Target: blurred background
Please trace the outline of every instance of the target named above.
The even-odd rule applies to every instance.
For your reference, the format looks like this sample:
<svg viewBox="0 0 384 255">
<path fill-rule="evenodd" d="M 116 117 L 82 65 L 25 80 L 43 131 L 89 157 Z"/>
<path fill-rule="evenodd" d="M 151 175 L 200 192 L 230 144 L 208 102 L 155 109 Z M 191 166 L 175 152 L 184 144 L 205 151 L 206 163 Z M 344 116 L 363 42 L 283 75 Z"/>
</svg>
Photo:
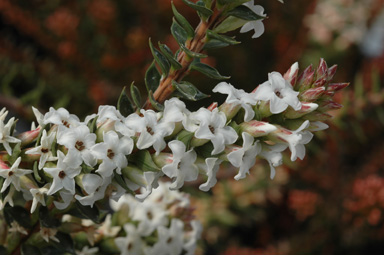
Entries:
<svg viewBox="0 0 384 255">
<path fill-rule="evenodd" d="M 291 163 L 287 153 L 284 167 L 278 168 L 275 179 L 270 181 L 268 163 L 259 160 L 248 178 L 234 182 L 235 169 L 225 168 L 220 173 L 222 180 L 208 193 L 196 192 L 197 188 L 193 183 L 184 189 L 193 197 L 197 216 L 203 223 L 205 229 L 198 254 L 248 255 L 323 254 L 384 254 L 384 0 L 286 0 L 285 4 L 269 0 L 259 0 L 254 2 L 263 6 L 269 18 L 264 21 L 266 31 L 259 39 L 251 39 L 251 33 L 235 35 L 243 44 L 207 52 L 211 56 L 204 61 L 216 67 L 222 74 L 231 76 L 230 83 L 249 92 L 266 80 L 270 71 L 284 72 L 297 60 L 302 70 L 311 63 L 316 66 L 322 56 L 330 66 L 336 63 L 339 68 L 333 82 L 351 82 L 350 86 L 335 97 L 345 107 L 333 113 L 334 117 L 329 129 L 318 133 L 307 147 L 307 157 L 302 161 Z M 32 105 L 45 112 L 51 107 L 64 107 L 80 117 L 93 113 L 101 103 L 115 105 L 122 88 L 134 82 L 144 92 L 144 73 L 153 59 L 147 43 L 150 36 L 153 42 L 162 41 L 174 50 L 178 47 L 169 30 L 172 20 L 170 0 L 135 1 L 127 0 L 0 0 L 0 108 L 6 107 L 25 124 L 18 129 L 27 129 L 34 117 L 31 111 Z M 185 79 L 191 81 L 208 95 L 217 82 L 194 73 Z M 198 22 L 196 14 L 179 0 L 174 0 L 176 6 L 195 26 Z M 222 102 L 225 97 L 213 95 L 209 99 L 188 104 L 191 109 L 207 106 L 213 101 Z"/>
</svg>

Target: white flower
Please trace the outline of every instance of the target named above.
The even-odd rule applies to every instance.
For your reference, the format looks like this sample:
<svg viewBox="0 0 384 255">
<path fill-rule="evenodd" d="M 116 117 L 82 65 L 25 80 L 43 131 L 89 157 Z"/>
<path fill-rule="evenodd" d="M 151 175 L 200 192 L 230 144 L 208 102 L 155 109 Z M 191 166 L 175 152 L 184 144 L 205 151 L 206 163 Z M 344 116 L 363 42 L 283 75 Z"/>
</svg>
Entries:
<svg viewBox="0 0 384 255">
<path fill-rule="evenodd" d="M 60 144 L 65 146 L 68 150 L 68 152 L 64 161 L 66 163 L 74 168 L 80 166 L 83 161 L 89 166 L 93 167 L 97 163 L 95 158 L 90 149 L 95 143 L 96 137 L 95 133 L 90 133 L 89 129 L 86 125 L 82 124 L 76 127 L 63 130 L 59 130 L 57 142 Z"/>
<path fill-rule="evenodd" d="M 245 33 L 252 30 L 253 29 L 255 33 L 253 34 L 252 38 L 257 38 L 261 36 L 264 32 L 264 26 L 262 22 L 262 20 L 254 20 L 256 21 L 251 21 L 242 26 L 240 33 Z M 243 4 L 249 8 L 256 14 L 263 17 L 267 17 L 266 16 L 264 13 L 264 9 L 262 6 L 258 5 L 254 5 L 253 0 Z"/>
<path fill-rule="evenodd" d="M 65 108 L 60 108 L 56 110 L 52 107 L 50 107 L 49 112 L 44 115 L 43 123 L 46 124 L 51 124 L 62 125 L 68 128 L 70 127 L 74 127 L 79 126 L 80 122 L 79 118 L 75 115 L 74 114 L 70 114 Z"/>
<path fill-rule="evenodd" d="M 166 120 L 166 122 L 180 122 L 184 119 L 186 115 L 190 114 L 189 110 L 186 107 L 185 103 L 177 98 L 172 98 L 170 99 L 165 101 L 164 103 L 164 107 L 162 120 Z"/>
<path fill-rule="evenodd" d="M 181 254 L 183 247 L 184 243 L 183 239 L 184 235 L 184 225 L 182 221 L 178 219 L 173 218 L 171 222 L 171 226 L 168 228 L 164 226 L 160 226 L 157 228 L 158 238 L 158 242 L 154 244 L 153 248 L 150 251 L 149 255 L 177 255 Z"/>
<path fill-rule="evenodd" d="M 96 156 L 97 159 L 101 159 L 103 160 L 96 171 L 98 173 L 104 177 L 108 177 L 112 175 L 114 169 L 117 169 L 117 173 L 121 175 L 121 168 L 127 167 L 128 163 L 126 156 L 132 152 L 133 146 L 133 139 L 126 137 L 119 138 L 116 132 L 112 131 L 108 132 L 103 134 L 103 142 L 96 144 L 91 148 L 92 154 Z"/>
<path fill-rule="evenodd" d="M 102 224 L 97 230 L 97 233 L 103 236 L 104 237 L 115 237 L 121 229 L 121 227 L 119 226 L 112 226 L 111 215 L 112 214 L 108 214 Z"/>
<path fill-rule="evenodd" d="M 203 171 L 204 171 L 207 176 L 207 181 L 199 186 L 199 189 L 203 191 L 207 191 L 214 186 L 217 182 L 216 175 L 218 171 L 220 166 L 221 160 L 217 158 L 206 158 L 205 161 L 203 159 L 199 158 L 198 159 L 196 163 L 197 167 Z"/>
<path fill-rule="evenodd" d="M 93 255 L 98 253 L 99 249 L 98 247 L 93 247 L 91 248 L 87 246 L 84 246 L 81 251 L 76 250 L 76 255 Z"/>
<path fill-rule="evenodd" d="M 186 235 L 186 237 L 187 241 L 185 242 L 183 247 L 186 251 L 186 255 L 191 255 L 195 254 L 196 247 L 197 245 L 197 241 L 200 239 L 203 228 L 200 222 L 196 220 L 192 220 L 194 221 L 191 221 L 192 231 L 188 232 Z"/>
<path fill-rule="evenodd" d="M 188 124 L 184 126 L 186 130 L 191 132 L 195 132 L 195 137 L 199 139 L 206 139 L 211 141 L 214 148 L 211 154 L 217 154 L 223 151 L 226 144 L 233 144 L 237 140 L 238 136 L 236 132 L 232 127 L 226 126 L 226 117 L 224 113 L 218 111 L 216 107 L 212 112 L 204 108 L 200 108 L 197 112 L 192 113 L 189 117 L 190 120 Z"/>
<path fill-rule="evenodd" d="M 1 199 L 0 202 L 0 210 L 3 210 L 5 205 L 8 203 L 12 208 L 14 205 L 13 196 L 15 193 L 15 188 L 12 186 L 11 186 L 9 191 L 7 195 L 6 196 L 3 201 Z"/>
<path fill-rule="evenodd" d="M 94 203 L 99 200 L 103 199 L 105 196 L 105 192 L 107 188 L 111 182 L 111 176 L 109 177 L 103 178 L 96 174 L 85 174 L 82 178 L 82 180 L 83 188 L 87 195 L 83 197 L 79 196 L 80 195 L 75 195 L 75 197 L 81 204 L 85 206 L 89 206 L 93 207 Z"/>
<path fill-rule="evenodd" d="M 291 106 L 296 111 L 301 109 L 301 103 L 297 97 L 299 92 L 294 91 L 291 84 L 285 80 L 280 73 L 276 72 L 271 72 L 273 73 L 269 73 L 269 77 L 267 81 L 262 84 L 258 86 L 254 94 L 254 98 L 257 100 L 268 101 L 270 102 L 270 109 L 271 113 L 276 114 L 280 113 L 287 109 L 288 106 Z"/>
<path fill-rule="evenodd" d="M 291 152 L 291 161 L 295 161 L 298 158 L 303 159 L 305 155 L 305 148 L 304 144 L 306 144 L 310 142 L 313 136 L 313 134 L 309 131 L 302 131 L 305 129 L 309 126 L 309 122 L 307 119 L 297 130 L 293 131 L 288 130 L 284 128 L 281 128 L 274 132 L 269 135 L 274 136 L 274 140 L 279 143 L 284 143 L 288 145 Z"/>
<path fill-rule="evenodd" d="M 245 111 L 244 121 L 249 121 L 253 118 L 255 113 L 251 106 L 252 105 L 256 105 L 257 102 L 251 94 L 247 93 L 243 90 L 234 88 L 231 84 L 224 82 L 219 82 L 221 83 L 217 84 L 213 90 L 213 92 L 218 92 L 224 94 L 228 94 L 228 96 L 226 100 L 226 103 L 237 105 L 241 105 L 241 106 Z"/>
<path fill-rule="evenodd" d="M 249 173 L 249 169 L 255 164 L 256 160 L 256 156 L 260 153 L 261 149 L 261 145 L 260 145 L 257 140 L 254 144 L 254 138 L 249 134 L 243 131 L 242 135 L 243 141 L 243 147 L 239 148 L 235 147 L 232 152 L 228 153 L 227 157 L 231 164 L 236 167 L 240 168 L 238 174 L 234 177 L 236 181 L 237 180 L 245 178 L 247 173 Z"/>
<path fill-rule="evenodd" d="M 121 253 L 119 254 L 124 255 L 142 255 L 143 253 L 143 241 L 140 233 L 133 224 L 127 223 L 124 225 L 124 229 L 126 233 L 126 237 L 119 237 L 114 240 L 116 245 L 119 249 Z"/>
<path fill-rule="evenodd" d="M 136 190 L 141 187 L 140 192 L 141 190 L 141 193 L 135 195 L 135 198 L 140 201 L 144 201 L 152 192 L 152 189 L 157 187 L 158 185 L 157 180 L 164 174 L 161 172 L 142 171 L 138 169 L 133 167 L 131 169 L 130 166 L 127 172 L 126 171 L 127 179 L 125 179 L 127 186 L 132 190 Z"/>
<path fill-rule="evenodd" d="M 41 145 L 26 151 L 25 154 L 36 154 L 40 155 L 40 157 L 38 167 L 40 169 L 42 169 L 47 161 L 52 161 L 57 160 L 57 157 L 54 157 L 51 150 L 52 144 L 55 139 L 56 132 L 51 132 L 48 136 L 46 130 L 43 130 L 42 136 L 41 139 Z"/>
<path fill-rule="evenodd" d="M 8 232 L 9 232 L 12 233 L 10 232 L 20 233 L 24 235 L 28 235 L 28 233 L 26 229 L 18 224 L 15 220 L 11 222 L 11 226 L 8 230 Z"/>
<path fill-rule="evenodd" d="M 282 165 L 282 154 L 281 152 L 285 150 L 288 146 L 284 144 L 276 144 L 272 146 L 264 144 L 262 144 L 262 149 L 259 155 L 261 157 L 267 160 L 269 164 L 270 168 L 270 178 L 273 179 L 276 173 L 275 167 Z"/>
<path fill-rule="evenodd" d="M 62 201 L 63 202 L 54 201 L 54 204 L 57 209 L 62 210 L 66 209 L 71 203 L 74 197 L 74 194 L 66 190 L 61 190 L 59 193 L 61 197 Z"/>
<path fill-rule="evenodd" d="M 10 143 L 17 143 L 21 142 L 20 140 L 10 135 L 11 129 L 14 123 L 15 118 L 13 116 L 4 126 L 4 124 L 3 120 L 0 120 L 0 144 L 4 144 L 3 145 L 9 155 L 13 154 L 12 153 L 12 150 L 9 144 Z"/>
<path fill-rule="evenodd" d="M 139 222 L 137 227 L 139 232 L 144 236 L 148 236 L 152 234 L 155 229 L 160 226 L 164 226 L 168 224 L 168 211 L 158 208 L 157 204 L 156 204 L 148 200 L 146 200 L 140 204 L 133 210 L 132 215 L 132 220 Z"/>
<path fill-rule="evenodd" d="M 97 116 L 98 116 L 97 123 L 103 122 L 104 121 L 108 119 L 115 120 L 115 121 L 119 120 L 119 121 L 124 119 L 124 118 L 121 114 L 116 108 L 115 106 L 105 105 L 101 105 L 100 107 L 99 105 Z"/>
<path fill-rule="evenodd" d="M 59 151 L 58 152 L 58 159 L 57 166 L 53 168 L 49 168 L 45 167 L 44 170 L 47 173 L 53 178 L 53 182 L 48 192 L 47 191 L 47 195 L 51 195 L 63 188 L 67 190 L 73 194 L 75 193 L 75 182 L 74 178 L 81 172 L 81 167 L 72 167 L 68 165 L 65 161 L 65 156 L 63 152 Z"/>
<path fill-rule="evenodd" d="M 44 187 L 40 188 L 31 189 L 30 192 L 32 194 L 33 198 L 32 204 L 30 212 L 32 213 L 34 212 L 36 208 L 38 203 L 40 203 L 44 206 L 46 206 L 45 200 L 44 198 L 44 194 L 47 194 L 48 190 L 47 186 L 50 184 L 46 184 Z"/>
<path fill-rule="evenodd" d="M 60 242 L 60 240 L 54 235 L 56 235 L 58 231 L 59 230 L 55 228 L 51 228 L 41 227 L 39 232 L 42 238 L 43 238 L 48 244 L 50 239 L 56 242 Z"/>
<path fill-rule="evenodd" d="M 37 122 L 40 127 L 44 125 L 44 115 L 36 108 L 32 106 L 32 110 L 35 116 Z M 36 129 L 34 122 L 33 121 L 31 130 Z"/>
<path fill-rule="evenodd" d="M 192 149 L 186 152 L 186 147 L 184 143 L 178 140 L 174 140 L 168 143 L 169 148 L 171 149 L 173 154 L 172 159 L 172 163 L 166 165 L 162 167 L 162 172 L 166 175 L 171 178 L 176 178 L 170 187 L 172 189 L 178 189 L 184 185 L 184 181 L 192 181 L 197 179 L 198 175 L 198 168 L 194 163 L 197 157 L 196 152 Z"/>
<path fill-rule="evenodd" d="M 0 176 L 4 178 L 5 178 L 2 188 L 0 192 L 4 192 L 11 183 L 12 183 L 16 190 L 20 192 L 20 177 L 31 173 L 34 171 L 30 170 L 22 169 L 18 168 L 21 161 L 21 157 L 19 157 L 13 164 L 11 168 L 6 167 L 1 164 L 0 167 Z"/>
<path fill-rule="evenodd" d="M 8 114 L 8 112 L 5 107 L 3 107 L 0 112 L 0 121 L 4 121 L 6 117 Z"/>
</svg>

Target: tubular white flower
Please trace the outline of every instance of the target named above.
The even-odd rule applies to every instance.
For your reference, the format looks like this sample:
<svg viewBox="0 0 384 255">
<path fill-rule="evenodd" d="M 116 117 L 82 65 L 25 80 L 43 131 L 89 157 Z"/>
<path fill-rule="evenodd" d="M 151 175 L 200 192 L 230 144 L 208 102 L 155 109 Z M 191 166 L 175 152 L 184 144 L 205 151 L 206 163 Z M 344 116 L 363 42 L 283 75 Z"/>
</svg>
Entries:
<svg viewBox="0 0 384 255">
<path fill-rule="evenodd" d="M 109 177 L 103 178 L 96 174 L 85 174 L 82 179 L 82 182 L 84 190 L 88 195 L 82 197 L 78 195 L 75 195 L 75 197 L 81 204 L 86 206 L 88 205 L 92 207 L 96 201 L 103 199 L 105 196 L 105 192 L 107 188 L 111 182 L 111 176 Z"/>
<path fill-rule="evenodd" d="M 6 117 L 8 114 L 8 112 L 4 106 L 0 111 L 0 121 L 4 121 Z"/>
<path fill-rule="evenodd" d="M 288 106 L 290 106 L 295 110 L 301 110 L 301 103 L 297 97 L 299 92 L 294 91 L 291 84 L 284 79 L 280 73 L 276 72 L 273 72 L 268 74 L 268 79 L 269 80 L 258 86 L 254 94 L 254 98 L 257 100 L 268 101 L 270 102 L 270 109 L 271 113 L 276 114 L 280 113 L 287 109 Z"/>
<path fill-rule="evenodd" d="M 212 188 L 217 182 L 216 175 L 220 167 L 222 160 L 221 160 L 217 158 L 206 158 L 205 161 L 201 158 L 197 158 L 196 164 L 200 170 L 204 171 L 207 176 L 207 181 L 199 186 L 199 189 L 206 192 Z"/>
<path fill-rule="evenodd" d="M 184 143 L 178 140 L 174 140 L 168 143 L 169 148 L 171 149 L 173 154 L 172 159 L 172 163 L 166 165 L 162 167 L 162 172 L 166 175 L 171 178 L 176 178 L 170 187 L 172 189 L 178 189 L 184 185 L 184 181 L 192 181 L 197 179 L 198 175 L 198 169 L 195 163 L 197 157 L 196 152 L 192 150 L 186 151 L 186 147 Z"/>
<path fill-rule="evenodd" d="M 189 117 L 190 120 L 187 125 L 184 126 L 186 130 L 191 132 L 195 132 L 195 137 L 199 139 L 206 139 L 211 141 L 214 148 L 212 152 L 213 155 L 222 152 L 225 148 L 225 144 L 233 144 L 237 140 L 238 136 L 236 132 L 232 127 L 226 126 L 226 117 L 224 113 L 218 111 L 216 107 L 212 112 L 204 108 L 200 108 L 197 112 L 192 113 Z"/>
<path fill-rule="evenodd" d="M 32 204 L 30 212 L 32 213 L 34 212 L 36 208 L 38 203 L 40 203 L 44 206 L 46 206 L 45 200 L 44 198 L 44 194 L 47 194 L 48 190 L 48 188 L 49 184 L 47 184 L 41 188 L 31 189 L 30 192 L 32 194 L 33 198 Z"/>
<path fill-rule="evenodd" d="M 245 33 L 249 31 L 254 30 L 254 34 L 253 34 L 252 38 L 257 38 L 261 36 L 264 32 L 265 30 L 262 20 L 255 20 L 257 21 L 252 21 L 248 22 L 244 25 L 242 27 L 240 31 L 240 33 Z M 266 15 L 264 13 L 264 9 L 262 6 L 253 4 L 254 1 L 253 0 L 243 4 L 246 6 L 251 9 L 254 13 L 260 16 L 266 17 Z"/>
<path fill-rule="evenodd" d="M 21 169 L 20 170 L 19 165 L 21 161 L 21 157 L 18 157 L 17 159 L 10 168 L 6 168 L 2 165 L 0 165 L 0 176 L 4 178 L 5 178 L 2 188 L 0 192 L 4 192 L 8 187 L 12 183 L 14 187 L 17 191 L 20 191 L 20 177 L 29 174 L 33 172 L 32 170 Z"/>
<path fill-rule="evenodd" d="M 95 133 L 90 133 L 89 129 L 86 125 L 82 124 L 77 127 L 59 130 L 57 137 L 58 137 L 57 142 L 60 144 L 65 146 L 68 150 L 68 152 L 64 161 L 66 163 L 72 167 L 76 167 L 80 166 L 83 161 L 89 166 L 93 167 L 96 163 L 96 158 L 92 153 L 90 149 L 95 143 L 96 137 Z"/>
<path fill-rule="evenodd" d="M 26 151 L 25 154 L 36 154 L 40 155 L 40 157 L 38 167 L 40 169 L 42 169 L 47 161 L 52 161 L 57 160 L 57 157 L 53 156 L 51 149 L 53 143 L 55 139 L 56 133 L 52 131 L 48 136 L 46 130 L 43 130 L 42 136 L 41 139 L 41 145 Z"/>
<path fill-rule="evenodd" d="M 275 167 L 282 165 L 283 161 L 282 160 L 282 154 L 281 152 L 285 150 L 288 146 L 285 144 L 276 144 L 272 146 L 262 143 L 262 149 L 259 155 L 261 157 L 267 160 L 269 164 L 270 168 L 270 178 L 273 179 L 276 173 Z"/>
<path fill-rule="evenodd" d="M 253 118 L 255 113 L 251 106 L 252 105 L 256 105 L 257 101 L 251 94 L 247 93 L 243 90 L 234 88 L 231 84 L 224 82 L 220 82 L 220 83 L 216 85 L 214 89 L 211 91 L 216 92 L 218 92 L 222 94 L 227 94 L 228 96 L 226 100 L 226 103 L 237 105 L 241 105 L 241 106 L 245 111 L 244 121 L 249 121 Z"/>
<path fill-rule="evenodd" d="M 164 226 L 159 226 L 157 230 L 158 236 L 158 242 L 154 245 L 149 254 L 154 255 L 177 255 L 181 254 L 182 248 L 183 250 L 184 240 L 183 242 L 184 230 L 183 232 L 184 225 L 182 221 L 178 219 L 172 219 L 170 227 L 168 228 Z"/>
<path fill-rule="evenodd" d="M 58 159 L 57 166 L 53 168 L 49 168 L 45 167 L 43 170 L 47 173 L 53 178 L 53 182 L 47 194 L 47 195 L 51 195 L 62 189 L 68 190 L 73 195 L 75 192 L 75 182 L 74 178 L 81 172 L 81 167 L 72 167 L 68 165 L 65 161 L 65 157 L 64 152 L 58 151 Z"/>
<path fill-rule="evenodd" d="M 50 107 L 49 112 L 44 115 L 43 122 L 45 124 L 55 124 L 60 126 L 64 126 L 68 128 L 70 127 L 74 127 L 79 126 L 80 122 L 79 118 L 75 115 L 74 114 L 70 114 L 65 108 L 60 108 L 56 110 L 52 107 Z"/>
<path fill-rule="evenodd" d="M 133 146 L 133 140 L 130 138 L 125 136 L 119 139 L 117 133 L 113 131 L 108 132 L 103 134 L 103 142 L 96 144 L 90 148 L 93 155 L 98 159 L 103 160 L 96 171 L 98 173 L 104 177 L 108 177 L 112 175 L 115 168 L 117 173 L 121 175 L 121 168 L 127 167 L 128 163 L 126 156 L 132 152 Z"/>
<path fill-rule="evenodd" d="M 10 135 L 11 129 L 14 123 L 15 119 L 13 116 L 4 126 L 4 124 L 3 120 L 0 120 L 0 144 L 4 144 L 3 145 L 9 155 L 13 154 L 12 153 L 12 149 L 9 144 L 10 143 L 17 143 L 21 142 L 20 140 Z"/>
<path fill-rule="evenodd" d="M 54 201 L 54 204 L 57 209 L 62 210 L 66 209 L 71 203 L 74 197 L 74 195 L 70 192 L 64 189 L 65 190 L 61 190 L 59 193 L 62 200 L 62 202 Z"/>
<path fill-rule="evenodd" d="M 240 168 L 238 174 L 233 179 L 237 180 L 245 178 L 247 173 L 249 173 L 249 169 L 255 164 L 256 160 L 256 156 L 260 153 L 261 149 L 261 145 L 260 145 L 257 140 L 254 144 L 254 137 L 245 132 L 242 133 L 243 143 L 243 147 L 239 148 L 235 147 L 232 152 L 228 153 L 227 157 L 230 163 L 234 166 Z"/>
<path fill-rule="evenodd" d="M 143 253 L 143 240 L 141 236 L 141 233 L 133 224 L 127 223 L 123 226 L 126 234 L 126 237 L 119 237 L 114 240 L 116 245 L 119 249 L 121 253 L 119 254 L 124 255 L 142 255 Z"/>
</svg>

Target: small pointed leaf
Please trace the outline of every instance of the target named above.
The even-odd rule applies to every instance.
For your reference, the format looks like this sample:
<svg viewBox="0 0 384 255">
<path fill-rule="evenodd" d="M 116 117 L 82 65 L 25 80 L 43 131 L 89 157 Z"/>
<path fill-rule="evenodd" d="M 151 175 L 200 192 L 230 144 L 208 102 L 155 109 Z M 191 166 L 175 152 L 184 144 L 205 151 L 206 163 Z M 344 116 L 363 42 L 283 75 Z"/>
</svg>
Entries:
<svg viewBox="0 0 384 255">
<path fill-rule="evenodd" d="M 125 88 L 127 87 L 124 87 L 121 93 L 117 103 L 117 108 L 123 116 L 127 116 L 133 112 L 133 109 L 130 101 L 125 91 Z"/>
<path fill-rule="evenodd" d="M 224 79 L 228 79 L 231 77 L 227 76 L 223 76 L 214 68 L 206 64 L 198 62 L 192 62 L 191 66 L 190 67 L 191 70 L 195 70 L 200 72 L 209 77 L 213 79 L 217 79 L 220 80 Z"/>
<path fill-rule="evenodd" d="M 244 20 L 251 21 L 263 19 L 266 17 L 262 16 L 261 16 L 252 11 L 250 8 L 244 5 L 241 5 L 233 9 L 227 13 L 229 16 L 233 16 Z"/>
<path fill-rule="evenodd" d="M 182 66 L 174 57 L 172 52 L 167 45 L 163 44 L 159 44 L 159 47 L 164 56 L 167 58 L 173 68 L 177 70 L 182 68 Z"/>
<path fill-rule="evenodd" d="M 132 195 L 134 195 L 134 192 L 130 189 L 129 188 L 124 180 L 124 178 L 120 175 L 115 173 L 114 176 L 114 180 L 123 188 L 129 193 Z"/>
<path fill-rule="evenodd" d="M 248 21 L 234 17 L 235 16 L 231 16 L 227 18 L 219 25 L 213 31 L 217 33 L 226 33 L 237 29 L 241 27 L 248 22 Z"/>
<path fill-rule="evenodd" d="M 130 89 L 131 96 L 133 101 L 137 108 L 138 109 L 142 108 L 141 107 L 141 95 L 139 89 L 135 86 L 133 82 L 132 83 Z"/>
<path fill-rule="evenodd" d="M 185 46 L 182 44 L 181 43 L 180 47 L 189 57 L 196 58 L 203 58 L 208 57 L 207 55 L 200 53 L 194 52 L 190 50 Z"/>
<path fill-rule="evenodd" d="M 190 24 L 184 16 L 179 13 L 173 3 L 172 1 L 172 10 L 174 15 L 176 19 L 184 29 L 186 31 L 188 38 L 193 38 L 195 34 L 194 30 Z"/>
<path fill-rule="evenodd" d="M 226 47 L 230 45 L 230 44 L 214 39 L 209 40 L 207 43 L 205 43 L 203 48 L 204 50 L 209 49 L 216 49 Z"/>
<path fill-rule="evenodd" d="M 159 111 L 163 111 L 164 110 L 164 106 L 155 100 L 153 96 L 153 92 L 151 91 L 148 92 L 148 97 L 151 104 L 155 109 Z"/>
<path fill-rule="evenodd" d="M 159 50 L 154 47 L 151 41 L 151 39 L 149 39 L 149 44 L 152 54 L 153 55 L 156 62 L 159 66 L 163 74 L 167 75 L 169 71 L 170 67 L 170 65 L 167 59 Z"/>
<path fill-rule="evenodd" d="M 182 96 L 184 98 L 193 101 L 195 101 L 203 99 L 209 97 L 209 95 L 207 95 L 198 90 L 194 85 L 188 82 L 184 81 L 183 81 L 179 83 L 175 81 L 172 81 L 172 84 Z"/>
<path fill-rule="evenodd" d="M 231 45 L 239 44 L 240 42 L 235 40 L 234 38 L 228 36 L 220 35 L 211 30 L 208 30 L 207 33 L 208 38 L 216 39 L 217 40 L 228 44 Z"/>
<path fill-rule="evenodd" d="M 176 20 L 174 19 L 173 18 L 173 22 L 171 26 L 171 32 L 174 38 L 175 38 L 179 45 L 184 45 L 188 37 L 188 35 L 184 28 L 178 24 Z"/>
<path fill-rule="evenodd" d="M 135 160 L 136 166 L 140 169 L 144 171 L 159 172 L 160 170 L 159 168 L 154 162 L 151 155 L 148 150 L 140 150 L 135 156 Z"/>
<path fill-rule="evenodd" d="M 206 18 L 207 18 L 213 14 L 213 11 L 209 9 L 204 6 L 197 3 L 194 3 L 188 0 L 183 0 L 184 3 L 188 6 L 194 9 L 199 12 L 199 14 Z"/>
<path fill-rule="evenodd" d="M 153 90 L 151 91 L 155 91 L 159 85 L 159 84 L 161 77 L 161 76 L 155 65 L 155 61 L 154 60 L 147 70 L 145 76 L 145 82 L 147 90 L 148 91 Z"/>
</svg>

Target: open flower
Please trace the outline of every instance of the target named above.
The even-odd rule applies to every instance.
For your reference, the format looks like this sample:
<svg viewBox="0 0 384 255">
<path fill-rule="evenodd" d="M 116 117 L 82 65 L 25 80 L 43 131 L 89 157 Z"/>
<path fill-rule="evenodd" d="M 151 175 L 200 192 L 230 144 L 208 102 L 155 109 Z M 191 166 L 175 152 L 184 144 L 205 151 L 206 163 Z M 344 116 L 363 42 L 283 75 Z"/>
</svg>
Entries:
<svg viewBox="0 0 384 255">
<path fill-rule="evenodd" d="M 182 187 L 185 181 L 189 181 L 196 180 L 198 176 L 198 169 L 196 165 L 194 165 L 197 157 L 196 152 L 192 150 L 186 151 L 186 147 L 184 143 L 177 140 L 175 140 L 168 143 L 169 148 L 171 149 L 173 154 L 172 159 L 172 163 L 166 165 L 162 167 L 162 172 L 166 175 L 171 178 L 175 178 L 175 180 L 170 187 L 172 189 L 178 189 Z"/>
<path fill-rule="evenodd" d="M 245 178 L 247 173 L 249 173 L 249 169 L 254 165 L 256 161 L 256 156 L 261 152 L 261 147 L 257 140 L 254 144 L 254 137 L 244 131 L 242 134 L 243 142 L 243 147 L 233 147 L 232 151 L 228 153 L 227 157 L 232 165 L 239 168 L 239 173 L 234 177 L 236 181 L 237 180 Z"/>
<path fill-rule="evenodd" d="M 226 117 L 224 113 L 218 111 L 216 107 L 212 112 L 205 108 L 201 108 L 196 112 L 190 114 L 188 124 L 184 126 L 186 130 L 191 132 L 195 132 L 195 137 L 199 139 L 206 139 L 211 141 L 214 148 L 212 152 L 213 155 L 222 152 L 224 149 L 226 144 L 232 144 L 237 140 L 238 136 L 236 132 L 232 127 L 226 126 Z"/>
<path fill-rule="evenodd" d="M 301 110 L 301 103 L 298 98 L 299 92 L 294 91 L 291 84 L 283 78 L 281 74 L 277 72 L 273 72 L 268 74 L 268 79 L 269 80 L 258 86 L 254 94 L 254 97 L 256 100 L 269 101 L 270 105 L 270 109 L 271 113 L 276 114 L 280 113 L 287 109 L 288 106 L 290 106 L 295 110 Z"/>
<path fill-rule="evenodd" d="M 221 160 L 217 158 L 206 158 L 204 161 L 202 158 L 198 158 L 196 162 L 196 164 L 200 170 L 202 170 L 207 176 L 207 181 L 199 186 L 199 189 L 203 191 L 207 191 L 214 186 L 217 182 L 216 175 L 218 171 L 220 166 Z"/>
<path fill-rule="evenodd" d="M 25 154 L 36 154 L 40 155 L 40 157 L 38 167 L 40 169 L 42 169 L 47 161 L 52 161 L 57 160 L 57 157 L 54 157 L 51 150 L 52 144 L 55 139 L 56 133 L 52 131 L 48 136 L 46 130 L 43 130 L 42 136 L 41 139 L 41 145 L 26 151 Z"/>
<path fill-rule="evenodd" d="M 20 191 L 20 177 L 29 174 L 33 172 L 32 170 L 21 169 L 20 170 L 19 165 L 21 161 L 21 157 L 19 157 L 13 164 L 10 168 L 6 167 L 6 168 L 2 165 L 0 165 L 0 176 L 4 178 L 5 178 L 2 188 L 0 192 L 4 192 L 10 184 L 14 184 L 13 185 L 17 191 Z"/>
<path fill-rule="evenodd" d="M 80 120 L 79 119 L 76 115 L 72 114 L 71 114 L 64 108 L 60 108 L 56 110 L 52 107 L 50 107 L 49 112 L 45 114 L 43 121 L 44 124 L 51 124 L 62 125 L 68 128 L 71 127 L 75 127 L 80 124 Z"/>
<path fill-rule="evenodd" d="M 74 177 L 75 177 L 79 174 L 81 170 L 81 166 L 73 167 L 69 166 L 65 161 L 64 163 L 65 157 L 64 152 L 58 151 L 58 159 L 57 166 L 53 168 L 49 168 L 45 167 L 44 170 L 47 173 L 53 178 L 53 182 L 48 192 L 47 191 L 47 195 L 51 195 L 63 188 L 67 190 L 73 194 L 75 193 L 75 182 Z"/>
<path fill-rule="evenodd" d="M 96 137 L 95 133 L 90 133 L 89 129 L 86 125 L 82 124 L 74 128 L 70 128 L 62 130 L 59 129 L 58 137 L 57 142 L 60 144 L 65 146 L 68 150 L 68 152 L 64 161 L 70 166 L 75 168 L 81 165 L 82 162 L 92 167 L 96 164 L 96 159 L 92 153 L 90 149 L 95 143 Z"/>
<path fill-rule="evenodd" d="M 261 36 L 264 33 L 265 29 L 261 19 L 260 20 L 250 21 L 243 25 L 240 31 L 240 33 L 244 33 L 254 30 L 255 33 L 253 34 L 252 38 L 257 38 Z M 253 4 L 254 1 L 253 0 L 243 4 L 246 6 L 250 9 L 256 14 L 263 17 L 267 17 L 266 16 L 264 13 L 264 9 L 262 6 Z"/>
<path fill-rule="evenodd" d="M 19 143 L 20 141 L 20 140 L 10 135 L 11 129 L 15 121 L 14 117 L 12 117 L 4 126 L 4 124 L 3 120 L 0 120 L 0 144 L 4 144 L 3 145 L 9 155 L 13 154 L 12 153 L 12 149 L 9 144 L 10 143 Z"/>
<path fill-rule="evenodd" d="M 117 133 L 113 131 L 108 132 L 103 134 L 103 142 L 94 145 L 91 149 L 92 153 L 99 159 L 103 160 L 96 172 L 105 177 L 109 177 L 113 174 L 113 170 L 116 169 L 117 173 L 121 175 L 121 168 L 127 166 L 128 162 L 126 156 L 132 152 L 133 146 L 133 140 L 130 138 L 125 136 L 119 139 Z"/>
<path fill-rule="evenodd" d="M 240 105 L 245 111 L 244 121 L 249 121 L 253 118 L 255 113 L 251 106 L 251 105 L 255 105 L 257 102 L 251 94 L 247 93 L 243 90 L 234 88 L 231 84 L 224 82 L 219 82 L 221 83 L 217 84 L 213 90 L 213 92 L 217 92 L 228 95 L 228 96 L 225 102 L 229 104 Z"/>
</svg>

